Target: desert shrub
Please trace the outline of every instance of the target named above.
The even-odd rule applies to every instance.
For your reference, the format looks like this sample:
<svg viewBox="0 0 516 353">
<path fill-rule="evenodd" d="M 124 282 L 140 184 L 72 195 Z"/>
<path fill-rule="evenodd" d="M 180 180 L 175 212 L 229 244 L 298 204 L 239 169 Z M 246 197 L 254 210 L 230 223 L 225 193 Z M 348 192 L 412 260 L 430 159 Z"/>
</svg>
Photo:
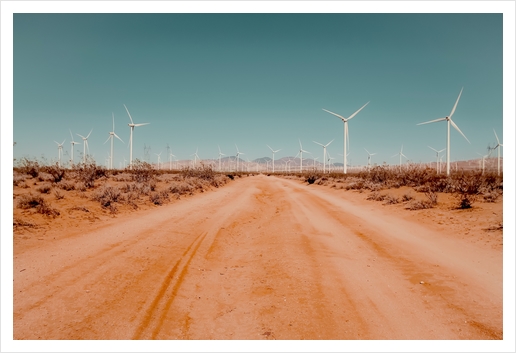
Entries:
<svg viewBox="0 0 516 353">
<path fill-rule="evenodd" d="M 346 190 L 361 190 L 363 189 L 365 185 L 365 181 L 363 180 L 357 180 L 359 181 L 354 181 L 349 183 L 346 187 Z"/>
<path fill-rule="evenodd" d="M 52 180 L 51 181 L 55 183 L 57 183 L 61 181 L 64 177 L 67 170 L 61 167 L 56 163 L 55 165 L 51 165 L 44 168 L 44 171 L 50 175 L 51 175 Z"/>
<path fill-rule="evenodd" d="M 64 193 L 58 189 L 55 189 L 54 191 L 54 195 L 57 200 L 64 199 Z"/>
<path fill-rule="evenodd" d="M 427 209 L 435 207 L 437 205 L 437 201 L 438 197 L 436 193 L 430 191 L 425 193 L 426 199 L 422 200 L 412 200 L 407 204 L 406 209 L 413 210 Z"/>
<path fill-rule="evenodd" d="M 42 171 L 40 171 L 38 175 L 38 181 L 43 182 L 53 182 L 54 179 L 52 175 L 46 172 Z"/>
<path fill-rule="evenodd" d="M 82 206 L 74 206 L 69 209 L 71 210 L 76 210 L 86 212 L 90 212 L 86 207 Z"/>
<path fill-rule="evenodd" d="M 45 201 L 42 196 L 30 193 L 29 194 L 25 194 L 20 196 L 18 200 L 17 207 L 22 209 L 26 209 L 35 208 L 40 205 L 44 203 Z"/>
<path fill-rule="evenodd" d="M 33 177 L 33 178 L 37 178 L 39 174 L 40 168 L 39 164 L 38 162 L 24 157 L 25 158 L 21 158 L 18 164 L 17 169 L 18 169 L 20 173 L 29 175 Z"/>
<path fill-rule="evenodd" d="M 133 162 L 131 171 L 132 175 L 132 180 L 139 183 L 147 182 L 151 180 L 158 172 L 154 169 L 153 169 L 152 165 L 146 162 L 137 159 Z"/>
<path fill-rule="evenodd" d="M 378 201 L 383 201 L 385 199 L 385 195 L 380 194 L 380 192 L 376 191 L 372 191 L 366 198 L 367 200 Z"/>
<path fill-rule="evenodd" d="M 159 192 L 152 192 L 150 196 L 149 197 L 150 201 L 156 205 L 162 205 L 165 201 L 169 199 L 169 195 L 167 191 L 163 190 Z"/>
<path fill-rule="evenodd" d="M 36 192 L 37 191 L 41 193 L 46 194 L 50 193 L 50 192 L 52 188 L 50 184 L 42 184 L 36 188 Z"/>
<path fill-rule="evenodd" d="M 189 167 L 183 168 L 180 172 L 180 174 L 184 179 L 189 178 L 197 178 L 205 180 L 212 181 L 215 177 L 215 173 L 210 165 L 201 165 L 200 167 L 194 168 Z"/>
<path fill-rule="evenodd" d="M 321 174 L 315 171 L 310 171 L 309 173 L 305 175 L 305 182 L 309 183 L 307 184 L 312 184 L 318 179 L 321 177 Z"/>
<path fill-rule="evenodd" d="M 92 199 L 95 201 L 99 201 L 103 208 L 108 208 L 111 204 L 119 201 L 121 194 L 119 188 L 115 186 L 116 187 L 105 185 L 102 187 L 93 194 Z"/>
<path fill-rule="evenodd" d="M 57 187 L 63 190 L 68 191 L 74 190 L 76 186 L 77 185 L 73 182 L 65 180 L 61 180 L 60 182 L 56 184 Z"/>
<path fill-rule="evenodd" d="M 403 194 L 402 198 L 402 202 L 407 202 L 413 200 L 414 198 L 410 193 L 407 193 Z"/>
<path fill-rule="evenodd" d="M 476 175 L 463 173 L 453 178 L 454 195 L 458 202 L 458 208 L 462 209 L 466 209 L 471 208 L 473 204 L 476 200 L 482 186 L 482 179 L 475 176 Z"/>
<path fill-rule="evenodd" d="M 107 172 L 105 168 L 97 166 L 95 163 L 81 163 L 74 167 L 75 179 L 80 182 L 84 184 L 85 188 L 94 188 L 96 180 L 107 176 Z"/>
<path fill-rule="evenodd" d="M 59 215 L 59 211 L 53 208 L 44 200 L 42 196 L 30 193 L 20 196 L 17 207 L 22 209 L 26 209 L 35 208 L 38 213 L 55 217 Z"/>
<path fill-rule="evenodd" d="M 482 193 L 484 202 L 496 202 L 496 201 L 501 194 L 501 192 L 495 189 L 496 190 L 493 190 Z"/>
<path fill-rule="evenodd" d="M 13 221 L 13 225 L 15 228 L 18 227 L 22 227 L 37 228 L 37 225 L 31 222 L 23 220 L 16 218 L 14 218 Z"/>
<path fill-rule="evenodd" d="M 399 203 L 399 199 L 391 195 L 386 195 L 384 199 L 384 204 L 387 205 L 391 204 L 395 204 Z"/>
</svg>

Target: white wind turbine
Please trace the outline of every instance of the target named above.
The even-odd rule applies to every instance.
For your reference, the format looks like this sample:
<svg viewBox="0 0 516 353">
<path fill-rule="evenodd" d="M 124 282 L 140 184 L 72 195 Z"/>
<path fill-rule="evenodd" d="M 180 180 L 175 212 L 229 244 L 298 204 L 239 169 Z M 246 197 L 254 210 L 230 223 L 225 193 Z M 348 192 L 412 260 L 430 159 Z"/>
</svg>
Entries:
<svg viewBox="0 0 516 353">
<path fill-rule="evenodd" d="M 176 157 L 173 153 L 169 153 L 169 169 L 172 170 L 172 161 L 171 157 Z"/>
<path fill-rule="evenodd" d="M 221 146 L 218 146 L 219 152 L 219 173 L 221 170 L 221 157 L 225 155 L 225 154 L 222 153 L 220 147 Z"/>
<path fill-rule="evenodd" d="M 236 170 L 238 173 L 239 166 L 238 168 L 239 160 L 239 155 L 243 155 L 245 153 L 240 152 L 236 144 L 235 143 L 236 150 L 237 148 L 236 161 Z"/>
<path fill-rule="evenodd" d="M 190 155 L 190 156 L 194 156 L 194 168 L 196 167 L 196 163 L 197 159 L 200 159 L 197 153 L 198 153 L 198 148 L 197 146 L 196 151 L 195 153 Z"/>
<path fill-rule="evenodd" d="M 436 173 L 439 174 L 440 174 L 441 170 L 440 172 L 439 156 L 439 152 L 440 153 L 447 149 L 446 148 L 439 150 L 439 151 L 429 146 L 427 146 L 431 149 L 436 152 L 437 161 L 436 162 Z"/>
<path fill-rule="evenodd" d="M 314 141 L 313 142 L 323 147 L 323 173 L 325 173 L 326 159 L 326 150 L 329 145 L 334 141 L 334 139 L 325 145 L 322 144 L 318 142 Z"/>
<path fill-rule="evenodd" d="M 310 154 L 311 153 L 305 150 L 303 150 L 302 145 L 300 139 L 299 140 L 300 148 L 299 152 L 300 158 L 300 171 L 302 174 L 303 168 L 302 170 L 303 162 L 303 152 L 308 153 Z"/>
<path fill-rule="evenodd" d="M 79 134 L 76 135 L 80 136 L 83 140 L 83 162 L 85 165 L 86 161 L 86 149 L 87 149 L 89 153 L 89 150 L 88 139 L 91 134 L 91 133 L 93 129 L 92 129 L 89 134 L 85 137 Z"/>
<path fill-rule="evenodd" d="M 488 156 L 489 158 L 490 153 L 486 154 L 488 155 L 483 155 L 477 152 L 478 155 L 481 156 L 481 165 L 482 175 L 484 174 L 485 164 L 485 160 Z"/>
<path fill-rule="evenodd" d="M 364 148 L 368 154 L 368 169 L 370 169 L 371 163 L 371 157 L 374 155 L 376 155 L 376 153 L 371 153 L 366 149 Z"/>
<path fill-rule="evenodd" d="M 497 142 L 497 144 L 493 149 L 493 150 L 495 149 L 499 150 L 497 151 L 498 153 L 498 175 L 500 175 L 500 147 L 503 147 L 503 143 L 502 145 L 499 140 L 495 130 L 493 129 Z"/>
<path fill-rule="evenodd" d="M 71 142 L 70 140 L 71 148 L 71 164 L 73 167 L 74 163 L 74 145 L 77 144 L 81 144 L 73 140 L 73 135 L 71 131 L 72 130 L 69 130 L 71 135 Z"/>
<path fill-rule="evenodd" d="M 273 155 L 272 164 L 273 171 L 272 171 L 274 174 L 275 170 L 275 162 L 274 164 L 275 158 L 275 153 L 280 152 L 278 151 L 282 151 L 280 150 L 282 149 L 274 150 L 269 146 L 267 144 L 267 147 L 271 150 Z"/>
<path fill-rule="evenodd" d="M 357 114 L 366 106 L 370 103 L 368 102 L 349 117 L 345 118 L 337 114 L 332 112 L 325 109 L 322 109 L 325 111 L 338 117 L 343 121 L 344 125 L 344 155 L 343 153 L 344 159 L 344 168 L 343 170 L 345 175 L 347 172 L 347 149 L 349 146 L 349 135 L 347 123 L 351 119 Z"/>
<path fill-rule="evenodd" d="M 163 151 L 162 150 L 159 154 L 155 153 L 155 155 L 157 155 L 158 159 L 157 157 L 158 170 L 160 170 L 161 155 Z"/>
<path fill-rule="evenodd" d="M 58 167 L 61 167 L 61 156 L 63 148 L 63 145 L 65 141 L 64 139 L 63 142 L 61 144 L 54 140 L 55 144 L 56 143 L 58 147 Z"/>
<path fill-rule="evenodd" d="M 400 152 L 392 156 L 391 158 L 395 157 L 399 155 L 399 159 L 400 171 L 402 170 L 402 156 L 406 158 L 407 160 L 408 158 L 408 157 L 404 155 L 402 151 L 403 150 L 403 146 L 402 144 Z"/>
<path fill-rule="evenodd" d="M 150 123 L 142 123 L 136 124 L 134 123 L 130 114 L 127 107 L 126 107 L 124 103 L 124 106 L 127 112 L 130 119 L 131 123 L 127 123 L 130 128 L 130 139 L 129 143 L 130 149 L 130 157 L 129 164 L 131 170 L 132 168 L 132 161 L 133 161 L 132 157 L 133 139 L 133 135 L 134 127 L 143 126 L 148 124 Z"/>
<path fill-rule="evenodd" d="M 446 159 L 447 167 L 447 176 L 451 175 L 450 174 L 450 123 L 470 144 L 470 142 L 467 138 L 453 121 L 451 118 L 455 111 L 463 90 L 463 88 L 462 88 L 457 99 L 455 104 L 449 116 L 417 124 L 417 125 L 421 125 L 436 122 L 443 121 L 447 121 L 447 148 L 446 146 L 447 154 L 447 161 Z"/>
<path fill-rule="evenodd" d="M 111 138 L 111 154 L 110 158 L 109 169 L 113 169 L 113 161 L 114 157 L 113 146 L 114 141 L 113 140 L 115 136 L 117 138 L 123 143 L 122 139 L 115 133 L 114 113 L 112 113 L 113 125 L 113 131 L 111 132 L 109 132 L 109 136 L 107 140 L 106 140 L 104 144 L 108 142 Z"/>
</svg>

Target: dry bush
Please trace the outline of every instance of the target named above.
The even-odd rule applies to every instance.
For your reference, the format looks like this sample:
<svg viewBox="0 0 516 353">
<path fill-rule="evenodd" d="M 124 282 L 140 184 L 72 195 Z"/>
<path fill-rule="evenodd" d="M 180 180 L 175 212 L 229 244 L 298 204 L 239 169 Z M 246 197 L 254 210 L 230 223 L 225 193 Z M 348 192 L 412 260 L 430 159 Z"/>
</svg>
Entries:
<svg viewBox="0 0 516 353">
<path fill-rule="evenodd" d="M 18 201 L 17 207 L 22 209 L 26 209 L 35 208 L 38 213 L 55 217 L 60 214 L 58 210 L 53 208 L 44 200 L 42 196 L 30 193 L 30 194 L 21 195 Z"/>
<path fill-rule="evenodd" d="M 74 182 L 65 180 L 61 180 L 60 182 L 56 184 L 56 187 L 66 191 L 70 191 L 75 189 L 76 185 Z"/>
<path fill-rule="evenodd" d="M 405 193 L 402 197 L 402 202 L 407 202 L 412 200 L 415 198 L 409 193 Z"/>
<path fill-rule="evenodd" d="M 436 193 L 432 192 L 427 192 L 425 193 L 426 199 L 424 200 L 413 200 L 407 204 L 406 209 L 412 210 L 427 209 L 435 207 L 437 205 L 437 201 L 438 197 Z"/>
<path fill-rule="evenodd" d="M 167 200 L 169 200 L 169 195 L 167 191 L 165 190 L 163 190 L 159 192 L 153 192 L 149 197 L 150 201 L 156 205 L 161 205 Z"/>
<path fill-rule="evenodd" d="M 358 181 L 353 181 L 349 183 L 346 187 L 346 190 L 360 190 L 364 189 L 365 185 L 365 181 L 363 180 L 356 180 Z"/>
<path fill-rule="evenodd" d="M 54 179 L 51 174 L 47 173 L 43 171 L 40 171 L 38 175 L 37 180 L 41 182 L 52 182 Z"/>
<path fill-rule="evenodd" d="M 108 208 L 112 203 L 119 202 L 121 194 L 119 188 L 115 186 L 103 185 L 100 189 L 93 193 L 92 198 L 95 201 L 99 201 L 103 208 Z"/>
<path fill-rule="evenodd" d="M 57 200 L 64 199 L 64 193 L 58 189 L 55 189 L 54 191 L 54 195 Z"/>
<path fill-rule="evenodd" d="M 85 188 L 93 188 L 95 185 L 95 181 L 103 177 L 107 177 L 107 172 L 105 168 L 97 166 L 95 163 L 82 163 L 75 166 L 73 170 L 75 180 L 82 183 Z"/>
<path fill-rule="evenodd" d="M 74 206 L 69 209 L 71 210 L 76 210 L 86 212 L 90 212 L 86 207 L 82 206 Z"/>
<path fill-rule="evenodd" d="M 391 195 L 385 195 L 384 201 L 384 205 L 396 204 L 400 202 L 398 198 Z"/>
<path fill-rule="evenodd" d="M 501 192 L 495 189 L 495 190 L 490 191 L 482 193 L 484 202 L 492 202 L 490 203 L 496 202 L 497 199 L 501 196 Z"/>
<path fill-rule="evenodd" d="M 368 200 L 377 201 L 381 201 L 385 200 L 385 195 L 379 194 L 381 193 L 377 191 L 373 191 L 365 198 Z"/>
<path fill-rule="evenodd" d="M 147 182 L 154 178 L 157 173 L 157 171 L 152 168 L 152 165 L 146 162 L 137 159 L 133 162 L 131 171 L 132 180 L 136 182 L 141 183 Z"/>
<path fill-rule="evenodd" d="M 13 221 L 13 225 L 16 229 L 16 227 L 24 227 L 33 228 L 37 228 L 37 225 L 28 221 L 26 221 L 16 218 L 15 217 Z"/>
<path fill-rule="evenodd" d="M 19 172 L 14 172 L 13 177 L 13 186 L 20 186 L 21 183 L 25 184 L 25 180 L 27 179 L 27 175 L 18 173 Z"/>
<path fill-rule="evenodd" d="M 53 183 L 57 183 L 61 181 L 64 177 L 66 173 L 66 169 L 63 168 L 58 166 L 57 163 L 53 165 L 48 166 L 40 168 L 47 173 L 51 176 L 51 180 Z"/>
<path fill-rule="evenodd" d="M 50 184 L 45 183 L 45 184 L 42 185 L 37 187 L 36 190 L 37 191 L 43 194 L 49 194 L 52 188 Z"/>
<path fill-rule="evenodd" d="M 305 175 L 305 182 L 307 182 L 309 184 L 313 184 L 317 179 L 321 178 L 322 174 L 315 171 L 312 171 Z"/>
<path fill-rule="evenodd" d="M 37 178 L 39 174 L 40 170 L 40 167 L 38 162 L 24 157 L 19 160 L 18 164 L 17 169 L 20 173 L 29 175 L 33 177 L 33 178 Z"/>
</svg>

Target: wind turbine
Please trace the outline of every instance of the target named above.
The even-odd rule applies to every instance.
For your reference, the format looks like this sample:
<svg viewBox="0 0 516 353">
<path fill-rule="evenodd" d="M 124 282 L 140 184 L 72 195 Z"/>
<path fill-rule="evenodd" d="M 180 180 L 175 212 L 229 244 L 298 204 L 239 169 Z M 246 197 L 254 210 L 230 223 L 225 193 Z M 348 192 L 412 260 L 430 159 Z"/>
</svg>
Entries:
<svg viewBox="0 0 516 353">
<path fill-rule="evenodd" d="M 437 161 L 436 162 L 436 173 L 439 174 L 440 174 L 440 170 L 439 157 L 439 153 L 440 153 L 447 149 L 445 149 L 437 150 L 429 146 L 427 146 L 431 149 L 436 152 Z"/>
<path fill-rule="evenodd" d="M 219 173 L 221 170 L 221 156 L 226 155 L 222 153 L 220 147 L 221 146 L 218 146 L 219 152 Z"/>
<path fill-rule="evenodd" d="M 503 147 L 503 143 L 502 145 L 499 140 L 495 130 L 493 129 L 497 142 L 497 145 L 492 149 L 498 149 L 498 175 L 500 175 L 500 147 Z"/>
<path fill-rule="evenodd" d="M 171 157 L 175 157 L 177 156 L 173 155 L 173 153 L 169 153 L 169 169 L 172 170 L 172 163 L 171 163 L 172 161 Z"/>
<path fill-rule="evenodd" d="M 477 152 L 478 155 L 482 157 L 481 162 L 482 175 L 484 174 L 485 164 L 485 158 L 489 157 L 490 153 L 486 154 L 488 155 L 483 155 Z"/>
<path fill-rule="evenodd" d="M 364 148 L 368 154 L 368 169 L 370 169 L 371 161 L 371 156 L 375 155 L 377 153 L 371 153 L 366 149 Z"/>
<path fill-rule="evenodd" d="M 54 140 L 54 141 L 58 146 L 58 167 L 61 167 L 61 156 L 63 148 L 63 145 L 65 141 L 64 139 L 63 142 L 61 144 Z"/>
<path fill-rule="evenodd" d="M 330 153 L 328 152 L 330 151 L 327 152 L 328 156 L 328 164 L 330 174 L 331 172 L 331 168 L 333 164 L 333 162 L 331 162 L 331 161 L 336 158 L 332 157 L 331 157 Z"/>
<path fill-rule="evenodd" d="M 463 88 L 462 88 L 457 99 L 455 104 L 449 116 L 417 124 L 417 125 L 421 125 L 436 122 L 443 121 L 447 121 L 447 161 L 446 159 L 447 167 L 447 176 L 451 175 L 450 174 L 450 123 L 470 144 L 470 142 L 467 138 L 453 121 L 451 118 L 455 111 L 463 90 Z"/>
<path fill-rule="evenodd" d="M 273 171 L 272 171 L 274 174 L 275 170 L 275 162 L 274 164 L 275 158 L 275 153 L 279 152 L 282 149 L 274 150 L 269 146 L 267 144 L 267 147 L 271 150 L 273 154 L 272 165 Z"/>
<path fill-rule="evenodd" d="M 401 172 L 402 164 L 402 156 L 406 158 L 407 160 L 408 158 L 408 157 L 404 155 L 402 151 L 403 150 L 403 146 L 402 144 L 400 152 L 392 156 L 392 157 L 390 158 L 395 157 L 399 155 L 400 170 Z"/>
<path fill-rule="evenodd" d="M 300 156 L 300 171 L 302 174 L 302 166 L 303 164 L 302 165 L 303 159 L 303 152 L 311 154 L 310 153 L 310 152 L 303 150 L 302 145 L 300 139 L 299 140 L 300 148 L 299 152 Z"/>
<path fill-rule="evenodd" d="M 92 129 L 89 134 L 85 137 L 79 134 L 76 135 L 80 136 L 83 140 L 83 163 L 86 164 L 86 150 L 87 148 L 89 153 L 89 147 L 87 139 L 88 139 L 93 129 Z"/>
<path fill-rule="evenodd" d="M 74 145 L 77 144 L 81 144 L 73 140 L 73 135 L 70 128 L 71 139 L 70 144 L 71 142 L 71 161 L 72 167 L 74 164 Z"/>
<path fill-rule="evenodd" d="M 160 160 L 161 156 L 162 151 L 163 152 L 162 150 L 159 154 L 155 153 L 155 156 L 156 154 L 158 158 L 157 162 L 158 166 L 158 170 L 160 170 L 160 164 L 161 158 Z"/>
<path fill-rule="evenodd" d="M 343 170 L 345 175 L 347 172 L 347 149 L 349 146 L 349 136 L 347 122 L 351 119 L 357 114 L 366 106 L 370 103 L 368 102 L 349 117 L 345 118 L 337 114 L 332 112 L 325 109 L 322 109 L 325 111 L 338 117 L 343 121 L 344 125 L 344 168 Z"/>
<path fill-rule="evenodd" d="M 112 113 L 113 123 L 113 131 L 111 132 L 109 132 L 109 136 L 107 140 L 106 140 L 104 144 L 110 140 L 111 138 L 111 153 L 109 169 L 113 169 L 113 160 L 114 156 L 113 149 L 113 139 L 114 137 L 118 138 L 123 144 L 123 142 L 119 136 L 115 133 L 114 113 Z"/>
<path fill-rule="evenodd" d="M 237 148 L 236 161 L 236 169 L 237 173 L 239 171 L 238 169 L 239 155 L 243 154 L 245 153 L 241 153 L 238 148 L 236 144 L 235 143 L 236 150 Z"/>
<path fill-rule="evenodd" d="M 133 135 L 134 127 L 143 126 L 148 124 L 150 123 L 142 123 L 136 124 L 134 123 L 130 114 L 127 107 L 126 107 L 124 103 L 124 106 L 127 112 L 130 119 L 131 123 L 127 123 L 130 128 L 130 142 L 129 140 L 130 148 L 130 157 L 129 164 L 131 171 L 132 169 L 132 157 L 133 139 Z"/>
<path fill-rule="evenodd" d="M 194 156 L 194 169 L 196 166 L 196 160 L 199 159 L 200 159 L 197 153 L 198 153 L 198 148 L 197 146 L 196 151 L 193 155 L 192 153 L 191 156 Z"/>
<path fill-rule="evenodd" d="M 326 149 L 334 140 L 334 139 L 330 141 L 330 142 L 325 145 L 322 144 L 318 142 L 314 141 L 313 142 L 323 147 L 323 173 L 325 173 L 326 157 Z"/>
</svg>

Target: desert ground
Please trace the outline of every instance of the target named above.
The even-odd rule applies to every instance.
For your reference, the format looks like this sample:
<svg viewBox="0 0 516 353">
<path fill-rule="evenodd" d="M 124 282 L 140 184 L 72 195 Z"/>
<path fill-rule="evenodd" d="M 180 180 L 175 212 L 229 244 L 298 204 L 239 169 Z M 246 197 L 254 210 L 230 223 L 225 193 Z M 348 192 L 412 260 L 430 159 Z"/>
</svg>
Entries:
<svg viewBox="0 0 516 353">
<path fill-rule="evenodd" d="M 503 340 L 502 256 L 503 244 L 503 194 L 490 202 L 476 200 L 470 209 L 459 209 L 452 194 L 440 193 L 435 208 L 408 210 L 409 201 L 390 204 L 371 198 L 372 191 L 347 189 L 338 180 L 309 184 L 301 178 L 259 174 L 225 179 L 218 184 L 191 188 L 189 193 L 162 195 L 166 202 L 150 202 L 153 196 L 110 204 L 91 196 L 108 185 L 124 185 L 123 177 L 101 180 L 90 190 L 42 189 L 43 181 L 28 177 L 15 183 L 13 219 L 14 308 L 13 327 L 15 340 L 105 340 L 109 339 L 206 340 L 375 340 L 381 339 L 422 340 Z M 47 200 L 47 213 L 17 206 L 17 200 L 29 193 L 37 193 Z M 424 199 L 425 194 L 406 186 L 377 192 L 398 198 Z M 168 181 L 159 179 L 157 190 Z"/>
</svg>

